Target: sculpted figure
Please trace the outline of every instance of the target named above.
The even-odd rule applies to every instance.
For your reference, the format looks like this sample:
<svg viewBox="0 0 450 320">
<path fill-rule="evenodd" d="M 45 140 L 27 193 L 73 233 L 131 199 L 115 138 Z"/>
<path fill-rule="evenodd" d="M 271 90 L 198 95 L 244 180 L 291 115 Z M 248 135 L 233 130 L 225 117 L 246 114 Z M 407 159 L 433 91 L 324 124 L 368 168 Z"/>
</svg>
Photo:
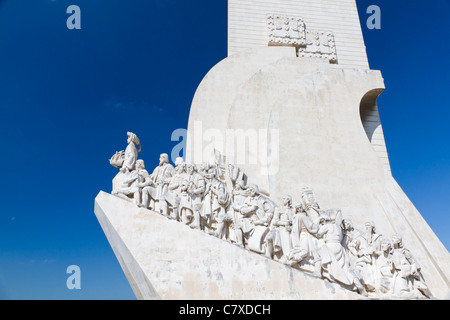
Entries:
<svg viewBox="0 0 450 320">
<path fill-rule="evenodd" d="M 350 254 L 350 259 L 354 265 L 360 254 L 359 252 L 364 248 L 360 247 L 365 244 L 366 240 L 364 237 L 364 232 L 360 230 L 353 227 L 351 220 L 347 219 L 343 219 L 341 227 L 342 227 L 344 233 L 344 237 L 343 244 Z"/>
<path fill-rule="evenodd" d="M 365 271 L 368 267 L 368 265 L 371 265 L 372 263 L 371 257 L 367 252 L 361 245 L 361 241 L 357 239 L 353 239 L 348 245 L 348 251 L 351 255 L 355 257 L 355 260 L 351 261 L 351 265 L 354 265 L 359 272 L 364 275 Z M 363 278 L 366 279 L 366 277 Z"/>
<path fill-rule="evenodd" d="M 209 162 L 207 161 L 205 161 L 199 165 L 197 169 L 198 173 L 202 174 L 204 177 L 208 172 L 208 171 L 211 166 Z"/>
<path fill-rule="evenodd" d="M 206 184 L 204 176 L 197 171 L 197 166 L 191 162 L 186 164 L 186 168 L 188 175 L 188 189 L 187 191 L 190 197 L 192 205 L 193 215 L 193 220 L 190 226 L 199 230 L 203 229 L 200 210 L 202 205 L 203 196 L 206 190 Z"/>
<path fill-rule="evenodd" d="M 285 195 L 283 198 L 283 207 L 276 207 L 273 219 L 270 227 L 270 231 L 266 239 L 266 243 L 268 250 L 269 257 L 273 258 L 274 254 L 277 254 L 279 259 L 283 257 L 286 262 L 286 256 L 291 252 L 292 248 L 291 234 L 294 215 L 294 209 L 292 205 L 292 197 L 289 195 Z"/>
<path fill-rule="evenodd" d="M 228 164 L 227 169 L 227 173 L 234 186 L 237 183 L 241 183 L 242 185 L 246 185 L 245 184 L 246 177 L 244 173 L 240 168 L 235 166 L 231 164 Z"/>
<path fill-rule="evenodd" d="M 361 244 L 363 248 L 360 252 L 363 252 L 363 257 L 360 258 L 360 260 L 364 258 L 368 260 L 364 265 L 360 263 L 359 267 L 363 275 L 366 288 L 371 291 L 375 289 L 377 278 L 377 258 L 381 255 L 382 251 L 381 242 L 382 244 L 382 235 L 376 233 L 375 224 L 371 221 L 365 223 L 365 232 L 364 243 Z"/>
<path fill-rule="evenodd" d="M 220 183 L 217 188 L 213 191 L 215 196 L 215 201 L 214 199 L 215 204 L 213 204 L 213 209 L 215 213 L 215 218 L 217 222 L 217 237 L 224 239 L 230 239 L 230 227 L 233 221 L 233 217 L 231 213 L 230 213 L 228 209 L 231 201 L 229 194 L 227 191 L 225 183 Z M 217 212 L 214 208 L 218 208 Z"/>
<path fill-rule="evenodd" d="M 231 216 L 228 215 L 226 211 L 229 203 L 229 197 L 225 183 L 218 178 L 217 168 L 211 166 L 207 169 L 205 176 L 206 187 L 205 190 L 201 214 L 201 218 L 203 221 L 203 226 L 211 230 L 215 229 L 213 225 L 218 222 L 220 226 L 217 235 L 221 238 L 228 235 L 228 226 L 231 221 Z"/>
<path fill-rule="evenodd" d="M 243 221 L 242 216 L 240 212 L 241 207 L 244 205 L 245 201 L 249 195 L 247 189 L 243 180 L 239 180 L 234 183 L 231 198 L 231 204 L 229 208 L 230 213 L 232 216 L 233 221 L 231 225 L 232 232 L 230 232 L 230 240 L 234 242 L 238 245 L 244 247 L 242 232 L 242 227 L 241 222 Z"/>
<path fill-rule="evenodd" d="M 318 225 L 314 224 L 308 215 L 302 203 L 298 203 L 295 207 L 295 214 L 293 220 L 292 233 L 291 231 L 292 250 L 287 256 L 289 264 L 294 267 L 299 267 L 305 269 L 314 273 L 317 277 L 321 277 L 321 267 L 319 251 L 319 242 L 314 234 L 318 232 Z"/>
<path fill-rule="evenodd" d="M 393 295 L 400 297 L 416 297 L 422 294 L 426 296 L 432 296 L 420 272 L 421 268 L 408 249 L 403 247 L 402 238 L 398 235 L 394 235 L 392 239 L 393 250 L 392 255 L 392 264 L 394 269 L 393 286 Z"/>
<path fill-rule="evenodd" d="M 355 286 L 359 293 L 367 296 L 367 292 L 361 282 L 361 277 L 351 265 L 346 252 L 342 244 L 343 236 L 344 236 L 342 228 L 341 229 L 342 216 L 338 215 L 335 220 L 332 220 L 327 213 L 322 213 L 319 217 L 319 228 L 316 236 L 324 240 L 324 244 L 320 249 L 321 264 L 322 268 L 327 274 L 331 281 L 335 281 L 342 284 L 350 287 Z"/>
<path fill-rule="evenodd" d="M 240 229 L 235 229 L 236 234 L 239 242 L 244 243 L 244 239 L 248 239 L 248 248 L 253 251 L 260 253 L 264 253 L 268 254 L 264 245 L 266 236 L 269 231 L 268 225 L 269 226 L 273 217 L 274 211 L 276 206 L 274 202 L 267 197 L 260 194 L 259 189 L 257 185 L 253 185 L 248 188 L 249 192 L 249 196 L 244 202 L 244 203 L 239 209 L 241 217 L 239 223 Z"/>
<path fill-rule="evenodd" d="M 313 223 L 317 224 L 321 210 L 314 193 L 310 188 L 306 187 L 304 187 L 301 196 L 303 202 L 304 208 L 304 209 L 307 213 L 309 218 Z"/>
<path fill-rule="evenodd" d="M 179 190 L 180 203 L 179 206 L 179 215 L 180 221 L 187 225 L 189 225 L 192 221 L 194 216 L 193 203 L 191 196 L 189 193 L 189 180 L 183 180 L 181 183 Z"/>
<path fill-rule="evenodd" d="M 175 161 L 175 165 L 173 177 L 169 178 L 169 182 L 165 196 L 166 202 L 170 204 L 172 207 L 171 217 L 176 220 L 180 220 L 179 205 L 181 198 L 181 189 L 183 181 L 188 180 L 188 175 L 186 171 L 186 165 L 182 157 L 178 157 Z"/>
<path fill-rule="evenodd" d="M 376 273 L 375 275 L 376 270 L 373 264 L 373 257 L 368 252 L 366 248 L 362 246 L 362 242 L 358 239 L 354 239 L 348 246 L 348 250 L 350 259 L 350 264 L 356 269 L 363 280 L 362 283 L 367 291 L 374 291 L 375 289 Z"/>
<path fill-rule="evenodd" d="M 127 132 L 127 142 L 128 144 L 125 150 L 124 156 L 124 160 L 122 166 L 120 170 L 121 172 L 126 173 L 135 169 L 135 166 L 138 154 L 141 150 L 139 138 L 133 133 L 131 132 Z M 135 145 L 139 145 L 139 151 L 138 148 L 137 150 Z"/>
<path fill-rule="evenodd" d="M 377 260 L 377 274 L 376 291 L 381 294 L 385 294 L 388 295 L 392 294 L 393 285 L 394 267 L 392 261 L 392 246 L 391 242 L 387 239 L 383 239 L 381 243 L 381 253 Z"/>
<path fill-rule="evenodd" d="M 169 156 L 165 153 L 161 153 L 159 160 L 159 164 L 154 170 L 152 174 L 152 178 L 158 188 L 158 197 L 166 193 L 170 179 L 175 173 L 173 166 L 169 162 Z"/>
<path fill-rule="evenodd" d="M 248 238 L 249 233 L 253 230 L 253 225 L 251 221 L 251 216 L 257 209 L 257 205 L 251 203 L 249 199 L 255 192 L 253 188 L 247 188 L 248 194 L 240 200 L 236 195 L 242 195 L 235 190 L 235 193 L 233 199 L 239 199 L 239 202 L 235 201 L 233 203 L 233 207 L 235 216 L 234 223 L 234 228 L 236 240 L 236 243 L 244 247 L 246 246 L 245 238 Z M 235 187 L 239 188 L 239 184 Z"/>
<path fill-rule="evenodd" d="M 344 219 L 342 220 L 342 224 L 341 226 L 344 231 L 344 243 L 347 248 L 352 242 L 357 241 L 361 243 L 365 243 L 364 232 L 358 229 L 355 229 L 350 219 Z"/>
<path fill-rule="evenodd" d="M 136 205 L 141 206 L 142 204 L 142 188 L 152 183 L 150 177 L 148 173 L 145 169 L 144 161 L 139 158 L 136 162 L 135 169 L 129 173 L 123 182 L 122 186 L 111 193 L 125 199 L 129 199 L 130 195 L 133 198 Z"/>
<path fill-rule="evenodd" d="M 247 177 L 242 170 L 226 162 L 225 158 L 215 151 L 216 160 L 214 166 L 206 162 L 202 163 L 199 171 L 194 163 L 185 163 L 181 157 L 176 159 L 175 168 L 170 164 L 168 155 L 164 153 L 160 154 L 159 163 L 150 176 L 145 168 L 144 161 L 136 158 L 141 150 L 139 138 L 134 134 L 127 131 L 127 149 L 116 153 L 110 160 L 110 164 L 121 169 L 113 180 L 113 194 L 124 199 L 131 200 L 138 206 L 156 210 L 193 228 L 206 231 L 222 239 L 226 239 L 254 252 L 265 254 L 270 258 L 305 271 L 311 271 L 318 277 L 332 281 L 366 296 L 368 291 L 374 291 L 381 296 L 407 298 L 432 297 L 420 271 L 420 266 L 408 249 L 404 248 L 401 237 L 395 234 L 392 243 L 377 233 L 373 222 L 366 222 L 364 232 L 354 228 L 350 220 L 343 219 L 341 209 L 321 210 L 314 193 L 310 188 L 304 188 L 301 194 L 301 202 L 293 207 L 291 195 L 286 195 L 282 198 L 283 204 L 280 208 L 270 199 L 268 194 L 256 185 L 246 186 Z"/>
<path fill-rule="evenodd" d="M 186 171 L 186 164 L 183 159 L 184 158 L 178 157 L 177 157 L 175 161 L 174 175 L 171 178 L 168 187 L 168 191 L 177 194 L 179 194 L 181 190 L 181 186 L 182 182 L 188 179 L 188 175 Z"/>
<path fill-rule="evenodd" d="M 123 188 L 126 180 L 129 178 L 128 176 L 131 171 L 135 170 L 138 154 L 141 150 L 139 140 L 136 135 L 130 132 L 127 132 L 127 146 L 125 152 L 123 150 L 115 153 L 109 160 L 110 164 L 115 167 L 120 169 L 118 174 L 114 177 L 113 182 L 112 193 L 117 194 L 119 190 Z M 137 150 L 135 145 L 139 145 L 139 150 Z"/>
<path fill-rule="evenodd" d="M 169 204 L 173 207 L 175 212 L 177 212 L 179 200 L 176 196 L 168 193 L 168 186 L 171 178 L 175 173 L 173 166 L 169 163 L 169 159 L 167 153 L 161 153 L 159 160 L 159 165 L 154 170 L 151 176 L 153 182 L 153 186 L 148 186 L 143 189 L 143 201 L 146 206 L 152 209 L 160 212 L 165 215 L 169 215 Z"/>
<path fill-rule="evenodd" d="M 373 221 L 369 221 L 371 222 L 366 222 L 365 227 L 366 232 L 365 234 L 366 244 L 365 248 L 366 246 L 367 253 L 374 257 L 375 260 L 381 253 L 382 234 L 377 234 L 376 231 L 375 225 Z"/>
</svg>

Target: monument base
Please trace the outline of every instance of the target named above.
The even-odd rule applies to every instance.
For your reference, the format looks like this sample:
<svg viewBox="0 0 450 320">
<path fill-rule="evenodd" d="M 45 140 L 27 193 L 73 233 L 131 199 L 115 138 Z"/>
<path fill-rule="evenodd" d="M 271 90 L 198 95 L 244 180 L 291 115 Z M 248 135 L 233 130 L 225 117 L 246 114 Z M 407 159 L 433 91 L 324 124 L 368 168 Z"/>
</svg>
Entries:
<svg viewBox="0 0 450 320">
<path fill-rule="evenodd" d="M 285 265 L 198 230 L 194 230 L 184 224 L 152 211 L 138 207 L 133 203 L 101 191 L 95 199 L 95 214 L 135 294 L 138 299 L 203 300 L 285 300 L 289 299 L 322 300 L 344 300 L 365 299 L 361 295 L 297 269 Z"/>
</svg>

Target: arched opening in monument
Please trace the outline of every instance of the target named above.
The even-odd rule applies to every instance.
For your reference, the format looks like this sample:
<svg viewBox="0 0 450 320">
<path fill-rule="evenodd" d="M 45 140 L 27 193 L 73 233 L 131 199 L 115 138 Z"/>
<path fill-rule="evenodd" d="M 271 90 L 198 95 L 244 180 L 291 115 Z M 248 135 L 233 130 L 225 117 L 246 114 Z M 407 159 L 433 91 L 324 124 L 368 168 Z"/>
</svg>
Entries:
<svg viewBox="0 0 450 320">
<path fill-rule="evenodd" d="M 366 93 L 361 100 L 360 105 L 360 116 L 363 127 L 366 134 L 374 150 L 380 159 L 385 170 L 386 174 L 391 174 L 391 171 L 385 141 L 380 118 L 377 102 L 377 99 L 383 90 L 384 89 L 375 89 Z"/>
<path fill-rule="evenodd" d="M 383 90 L 379 89 L 374 89 L 376 90 L 372 90 L 365 94 L 360 103 L 360 117 L 365 131 L 370 142 L 372 143 L 375 136 L 375 132 L 381 127 L 381 123 L 377 103 L 377 99 Z"/>
</svg>

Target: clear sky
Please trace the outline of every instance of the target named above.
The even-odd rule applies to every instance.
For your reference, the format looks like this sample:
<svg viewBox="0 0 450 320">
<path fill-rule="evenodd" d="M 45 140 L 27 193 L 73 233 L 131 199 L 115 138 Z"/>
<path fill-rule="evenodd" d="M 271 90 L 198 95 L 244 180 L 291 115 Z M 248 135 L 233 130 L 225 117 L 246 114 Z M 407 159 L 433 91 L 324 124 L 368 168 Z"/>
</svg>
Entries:
<svg viewBox="0 0 450 320">
<path fill-rule="evenodd" d="M 209 70 L 227 56 L 227 0 L 0 0 L 0 141 L 4 154 L 0 161 L 0 299 L 136 299 L 94 214 L 94 199 L 100 190 L 110 191 L 112 179 L 117 171 L 107 162 L 114 152 L 126 148 L 126 131 L 136 132 L 143 145 L 141 156 L 148 168 L 156 167 L 160 152 L 169 152 L 178 143 L 170 140 L 174 129 L 186 128 L 190 107 L 196 88 Z M 450 248 L 450 214 L 446 201 L 450 197 L 449 98 L 449 22 L 450 2 L 446 0 L 423 1 L 357 0 L 370 66 L 382 72 L 387 89 L 377 100 L 394 177 L 447 248 Z M 66 286 L 66 267 L 77 264 L 81 270 L 81 290 L 69 290 Z M 67 7 L 73 3 L 81 8 L 81 30 L 70 30 L 66 27 Z M 381 8 L 381 30 L 368 30 L 366 8 L 373 3 Z"/>
</svg>

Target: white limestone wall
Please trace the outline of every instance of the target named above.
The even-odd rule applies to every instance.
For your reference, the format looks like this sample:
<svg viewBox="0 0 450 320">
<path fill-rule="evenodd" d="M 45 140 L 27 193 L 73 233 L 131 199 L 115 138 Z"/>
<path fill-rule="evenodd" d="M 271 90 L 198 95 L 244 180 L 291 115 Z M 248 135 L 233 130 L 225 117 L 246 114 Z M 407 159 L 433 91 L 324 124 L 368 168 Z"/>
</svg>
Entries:
<svg viewBox="0 0 450 320">
<path fill-rule="evenodd" d="M 369 69 L 368 61 L 358 13 L 355 0 L 232 0 L 228 0 L 228 56 L 247 49 L 264 46 L 268 44 L 266 25 L 266 15 L 271 13 L 302 17 L 308 29 L 324 31 L 330 31 L 334 33 L 337 50 L 338 64 L 345 67 Z"/>
</svg>

